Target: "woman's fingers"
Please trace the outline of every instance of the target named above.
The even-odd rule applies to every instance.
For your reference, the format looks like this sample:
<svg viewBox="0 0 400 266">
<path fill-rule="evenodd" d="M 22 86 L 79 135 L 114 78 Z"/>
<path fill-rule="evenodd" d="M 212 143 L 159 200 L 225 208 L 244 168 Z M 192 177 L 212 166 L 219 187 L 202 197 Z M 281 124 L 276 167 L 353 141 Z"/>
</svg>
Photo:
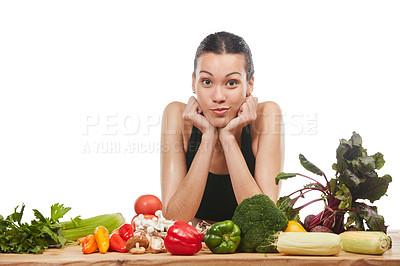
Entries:
<svg viewBox="0 0 400 266">
<path fill-rule="evenodd" d="M 203 112 L 201 107 L 197 101 L 196 102 L 196 110 L 198 114 L 201 114 Z"/>
<path fill-rule="evenodd" d="M 247 100 L 248 103 L 252 111 L 254 110 L 255 112 L 257 107 L 258 102 L 258 98 L 256 97 L 250 96 Z"/>
<path fill-rule="evenodd" d="M 193 117 L 196 113 L 195 104 L 197 102 L 195 98 L 193 96 L 191 97 L 190 97 L 185 109 L 183 113 L 182 114 L 183 119 L 186 121 L 192 121 Z"/>
<path fill-rule="evenodd" d="M 256 108 L 258 103 L 258 98 L 256 97 L 251 96 L 247 97 L 245 102 L 247 102 L 250 106 L 250 108 L 255 110 L 256 112 Z"/>
<path fill-rule="evenodd" d="M 251 96 L 252 97 L 249 101 L 249 119 L 251 121 L 255 121 L 257 117 L 257 112 L 258 98 Z"/>
<path fill-rule="evenodd" d="M 250 104 L 246 102 L 246 104 L 245 102 L 242 106 L 242 109 L 243 115 L 245 119 L 248 119 L 250 116 L 251 111 Z"/>
<path fill-rule="evenodd" d="M 196 98 L 192 96 L 190 98 L 182 115 L 184 120 L 190 123 L 199 129 L 200 129 L 200 131 L 204 133 L 212 127 L 209 123 L 207 119 L 202 115 L 200 114 L 203 112 L 201 107 Z"/>
<path fill-rule="evenodd" d="M 257 116 L 257 108 L 258 100 L 256 97 L 250 96 L 246 98 L 246 99 L 239 109 L 238 116 L 239 117 L 242 119 L 243 123 L 247 125 L 249 123 L 256 120 Z"/>
<path fill-rule="evenodd" d="M 248 96 L 250 97 L 247 97 L 239 108 L 238 112 L 236 117 L 229 122 L 225 127 L 220 129 L 219 132 L 219 136 L 222 137 L 226 136 L 224 135 L 236 134 L 237 131 L 242 130 L 243 127 L 247 125 L 256 120 L 257 116 L 257 111 L 258 99 L 252 96 Z"/>
</svg>

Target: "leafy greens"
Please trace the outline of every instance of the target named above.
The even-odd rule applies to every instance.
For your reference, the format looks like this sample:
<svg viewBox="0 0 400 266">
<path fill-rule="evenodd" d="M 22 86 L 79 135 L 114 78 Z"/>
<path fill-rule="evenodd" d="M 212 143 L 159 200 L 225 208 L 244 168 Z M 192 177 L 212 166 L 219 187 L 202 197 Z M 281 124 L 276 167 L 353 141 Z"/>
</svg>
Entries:
<svg viewBox="0 0 400 266">
<path fill-rule="evenodd" d="M 317 175 L 325 177 L 326 185 L 322 184 L 315 179 L 298 173 L 279 173 L 275 180 L 277 185 L 280 180 L 285 180 L 297 176 L 301 176 L 314 181 L 289 195 L 282 197 L 278 200 L 277 205 L 281 210 L 285 212 L 289 220 L 300 220 L 299 211 L 310 204 L 314 202 L 323 200 L 325 204 L 323 211 L 314 217 L 309 223 L 309 229 L 317 225 L 322 225 L 327 227 L 336 233 L 340 233 L 346 228 L 352 226 L 360 230 L 365 230 L 365 223 L 369 230 L 381 231 L 386 232 L 387 227 L 384 221 L 384 217 L 378 214 L 377 207 L 368 205 L 360 200 L 367 200 L 372 203 L 386 194 L 389 184 L 392 180 L 391 175 L 386 175 L 379 177 L 376 171 L 382 168 L 385 163 L 383 155 L 379 152 L 371 156 L 367 155 L 367 150 L 362 147 L 362 139 L 360 135 L 354 132 L 350 140 L 341 139 L 336 152 L 337 162 L 333 164 L 332 168 L 336 171 L 336 177 L 328 180 L 324 172 L 308 160 L 300 153 L 299 158 L 300 162 L 305 169 Z M 322 196 L 296 208 L 294 206 L 298 199 L 302 197 L 310 191 L 320 191 Z M 345 224 L 344 222 L 344 215 L 347 212 L 349 216 Z"/>
<path fill-rule="evenodd" d="M 18 206 L 14 209 L 14 213 L 5 218 L 0 215 L 0 253 L 41 253 L 51 246 L 63 246 L 66 242 L 61 226 L 58 220 L 64 216 L 71 208 L 69 207 L 64 207 L 64 205 L 56 203 L 51 206 L 51 217 L 49 218 L 44 217 L 38 210 L 33 209 L 34 215 L 36 219 L 32 220 L 30 224 L 21 222 L 25 207 L 24 203 L 18 212 Z"/>
</svg>

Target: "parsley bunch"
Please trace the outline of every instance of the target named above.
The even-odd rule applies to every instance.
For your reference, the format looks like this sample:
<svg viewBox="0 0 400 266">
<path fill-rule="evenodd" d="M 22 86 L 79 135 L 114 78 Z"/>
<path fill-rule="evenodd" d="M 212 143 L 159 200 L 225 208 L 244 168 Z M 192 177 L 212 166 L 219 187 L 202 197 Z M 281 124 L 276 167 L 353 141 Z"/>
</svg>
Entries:
<svg viewBox="0 0 400 266">
<path fill-rule="evenodd" d="M 71 208 L 69 207 L 65 207 L 61 204 L 56 203 L 51 206 L 51 217 L 49 218 L 44 217 L 38 210 L 34 209 L 33 210 L 36 219 L 32 220 L 30 224 L 21 222 L 25 206 L 24 204 L 21 206 L 20 211 L 17 210 L 19 206 L 14 209 L 14 213 L 5 218 L 0 215 L 0 253 L 43 253 L 43 251 L 52 246 L 63 246 L 66 241 L 60 224 L 58 220 L 64 216 Z"/>
</svg>

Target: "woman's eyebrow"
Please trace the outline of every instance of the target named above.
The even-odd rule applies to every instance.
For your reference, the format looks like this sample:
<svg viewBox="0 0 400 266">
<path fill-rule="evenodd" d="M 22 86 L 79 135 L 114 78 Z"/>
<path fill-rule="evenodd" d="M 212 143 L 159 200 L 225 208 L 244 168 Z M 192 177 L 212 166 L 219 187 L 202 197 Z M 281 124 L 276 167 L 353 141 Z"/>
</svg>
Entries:
<svg viewBox="0 0 400 266">
<path fill-rule="evenodd" d="M 205 73 L 210 75 L 213 76 L 213 74 L 205 70 L 202 70 L 198 72 L 201 73 Z M 231 75 L 236 74 L 243 75 L 239 72 L 234 72 L 227 74 L 226 77 L 230 76 Z"/>
<path fill-rule="evenodd" d="M 228 74 L 225 76 L 227 77 L 231 75 L 236 74 L 243 75 L 241 73 L 237 72 L 233 72 Z"/>
<path fill-rule="evenodd" d="M 203 70 L 199 71 L 199 73 L 203 73 L 202 72 L 210 75 L 213 76 L 213 74 L 207 71 Z"/>
</svg>

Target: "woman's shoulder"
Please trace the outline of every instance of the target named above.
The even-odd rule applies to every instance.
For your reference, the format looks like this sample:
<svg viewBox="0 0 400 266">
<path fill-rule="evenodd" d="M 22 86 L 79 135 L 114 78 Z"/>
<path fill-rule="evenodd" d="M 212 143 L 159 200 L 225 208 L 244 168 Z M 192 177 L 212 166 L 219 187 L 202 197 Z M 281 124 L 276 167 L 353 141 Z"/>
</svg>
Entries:
<svg viewBox="0 0 400 266">
<path fill-rule="evenodd" d="M 276 102 L 272 101 L 266 101 L 264 102 L 258 103 L 257 108 L 257 115 L 262 114 L 279 114 L 279 116 L 282 112 L 280 106 Z"/>
<path fill-rule="evenodd" d="M 165 124 L 166 125 L 168 129 L 179 129 L 179 131 L 183 134 L 185 138 L 188 133 L 186 132 L 191 132 L 192 126 L 189 122 L 184 121 L 182 115 L 186 107 L 186 104 L 181 102 L 175 101 L 166 105 L 164 109 L 163 116 L 163 124 Z"/>
<path fill-rule="evenodd" d="M 283 122 L 282 117 L 282 112 L 280 106 L 276 102 L 270 101 L 262 102 L 257 104 L 257 117 L 255 123 L 251 123 L 251 130 L 252 142 L 253 154 L 256 156 L 258 152 L 260 144 L 261 136 L 267 137 L 274 136 L 280 136 L 282 133 L 282 126 Z M 268 141 L 264 141 L 261 143 L 265 144 L 269 143 Z"/>
<path fill-rule="evenodd" d="M 166 121 L 173 121 L 178 122 L 183 121 L 183 119 L 182 115 L 186 107 L 186 104 L 181 102 L 175 101 L 166 105 L 166 106 L 164 109 L 163 116 L 163 120 Z"/>
<path fill-rule="evenodd" d="M 271 133 L 271 130 L 277 128 L 277 126 L 282 124 L 282 112 L 280 106 L 275 102 L 271 101 L 262 102 L 257 104 L 257 117 L 255 123 L 252 124 L 252 134 L 254 131 L 254 136 L 256 136 Z"/>
<path fill-rule="evenodd" d="M 186 106 L 186 104 L 181 102 L 175 101 L 168 104 L 167 105 L 164 110 L 164 113 L 171 113 L 169 114 L 176 113 L 183 113 L 184 110 Z"/>
<path fill-rule="evenodd" d="M 163 112 L 163 119 L 162 119 L 164 123 L 168 123 L 168 125 L 174 125 L 175 129 L 177 126 L 181 127 L 183 123 L 183 119 L 182 115 L 185 109 L 186 105 L 186 104 L 176 101 L 175 101 L 166 105 Z"/>
</svg>

